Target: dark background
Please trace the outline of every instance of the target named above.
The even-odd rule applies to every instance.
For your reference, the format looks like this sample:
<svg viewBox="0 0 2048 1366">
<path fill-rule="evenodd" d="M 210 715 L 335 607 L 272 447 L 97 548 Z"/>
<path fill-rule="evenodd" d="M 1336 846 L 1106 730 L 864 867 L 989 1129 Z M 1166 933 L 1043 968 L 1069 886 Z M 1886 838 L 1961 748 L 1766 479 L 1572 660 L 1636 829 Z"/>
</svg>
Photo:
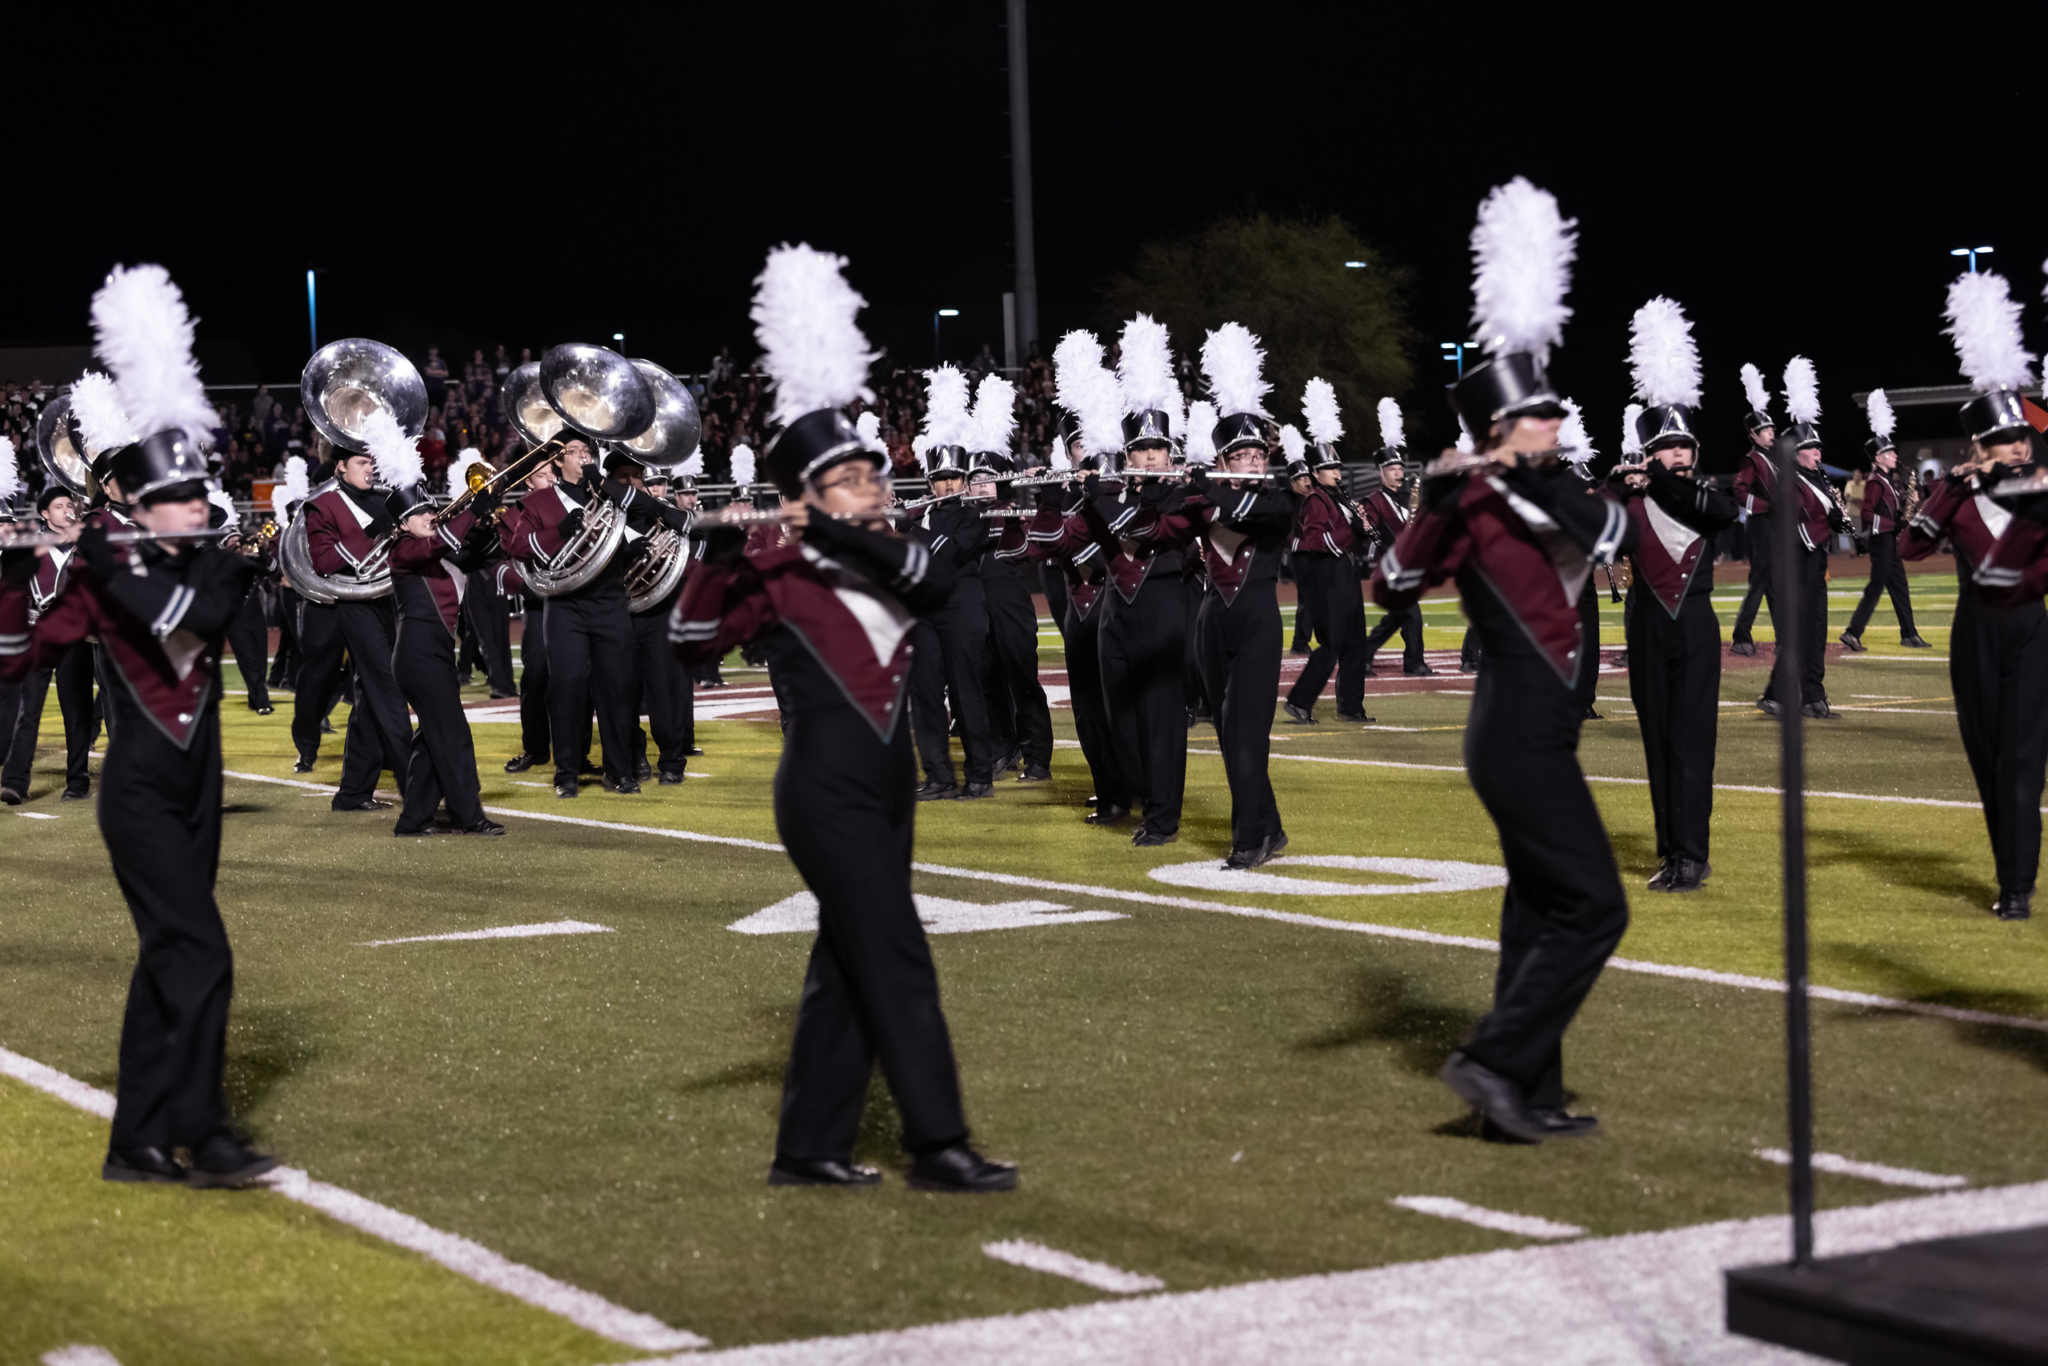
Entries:
<svg viewBox="0 0 2048 1366">
<path fill-rule="evenodd" d="M 320 266 L 320 336 L 375 335 L 422 359 L 431 342 L 457 367 L 471 348 L 627 336 L 626 350 L 694 372 L 723 344 L 752 356 L 746 301 L 767 246 L 800 239 L 849 255 L 871 337 L 907 365 L 932 361 L 931 312 L 948 306 L 947 357 L 1001 347 L 1000 295 L 1012 282 L 1004 11 L 998 0 L 939 3 L 438 9 L 316 6 L 293 11 L 145 15 L 85 7 L 15 12 L 6 95 L 16 174 L 0 345 L 86 341 L 88 296 L 112 262 L 162 261 L 199 315 L 209 380 L 292 382 L 307 352 L 304 269 Z M 1794 352 L 1817 361 L 1832 460 L 1858 464 L 1865 427 L 1850 392 L 1958 380 L 1939 317 L 1954 246 L 1992 244 L 2038 336 L 2045 232 L 2026 148 L 2048 131 L 2035 72 L 2039 11 L 1994 6 L 1559 8 L 1263 3 L 1240 8 L 1033 0 L 1029 22 L 1042 331 L 1100 324 L 1100 286 L 1146 239 L 1187 233 L 1226 211 L 1339 212 L 1414 278 L 1409 320 L 1423 340 L 1409 410 L 1449 437 L 1436 342 L 1464 337 L 1470 301 L 1466 235 L 1487 188 L 1519 172 L 1555 193 L 1582 233 L 1570 324 L 1552 376 L 1586 406 L 1595 443 L 1612 453 L 1627 392 L 1627 318 L 1652 293 L 1669 293 L 1695 318 L 1706 369 L 1707 465 L 1727 468 L 1743 446 L 1738 365 L 1753 360 L 1775 381 Z M 1904 411 L 1902 434 L 1949 435 L 1952 413 Z"/>
</svg>

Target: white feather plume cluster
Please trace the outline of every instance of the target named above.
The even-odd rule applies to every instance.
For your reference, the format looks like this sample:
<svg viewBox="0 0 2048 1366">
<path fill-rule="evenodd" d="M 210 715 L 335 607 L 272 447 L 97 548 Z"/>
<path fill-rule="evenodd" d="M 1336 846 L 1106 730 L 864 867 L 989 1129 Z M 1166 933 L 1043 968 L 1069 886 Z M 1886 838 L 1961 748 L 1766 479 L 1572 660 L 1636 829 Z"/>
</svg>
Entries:
<svg viewBox="0 0 2048 1366">
<path fill-rule="evenodd" d="M 754 484 L 756 477 L 756 461 L 755 454 L 751 448 L 743 443 L 732 446 L 730 457 L 730 471 L 732 484 L 737 488 L 744 488 Z"/>
<path fill-rule="evenodd" d="M 1104 348 L 1093 334 L 1084 330 L 1074 330 L 1066 334 L 1054 348 L 1053 357 L 1056 402 L 1069 413 L 1079 416 L 1087 377 L 1104 368 Z"/>
<path fill-rule="evenodd" d="M 1001 375 L 992 372 L 982 378 L 977 388 L 972 417 L 974 439 L 970 444 L 975 451 L 1009 454 L 1018 424 L 1016 409 L 1016 385 Z"/>
<path fill-rule="evenodd" d="M 272 485 L 270 494 L 273 520 L 278 526 L 283 527 L 289 522 L 291 495 L 288 485 L 283 481 L 278 481 Z"/>
<path fill-rule="evenodd" d="M 1305 460 L 1307 442 L 1301 431 L 1291 424 L 1283 424 L 1279 430 L 1279 438 L 1286 460 L 1291 463 Z"/>
<path fill-rule="evenodd" d="M 1272 386 L 1262 378 L 1264 353 L 1258 338 L 1240 323 L 1230 322 L 1208 333 L 1201 349 L 1201 363 L 1217 413 L 1228 416 L 1242 413 L 1269 416 L 1262 403 Z M 1160 334 L 1163 345 L 1165 333 L 1162 327 Z"/>
<path fill-rule="evenodd" d="M 1458 418 L 1459 428 L 1459 434 L 1455 442 L 1455 449 L 1461 453 L 1468 454 L 1474 454 L 1476 449 L 1474 439 L 1461 414 Z"/>
<path fill-rule="evenodd" d="M 1075 378 L 1081 436 L 1084 448 L 1090 454 L 1106 460 L 1123 449 L 1123 396 L 1116 375 L 1105 366 L 1099 364 L 1091 371 L 1079 371 Z"/>
<path fill-rule="evenodd" d="M 1130 414 L 1154 410 L 1165 412 L 1175 426 L 1183 418 L 1181 394 L 1173 375 L 1167 327 L 1141 312 L 1123 326 L 1117 372 L 1125 413 Z"/>
<path fill-rule="evenodd" d="M 466 491 L 466 471 L 472 465 L 483 463 L 482 453 L 476 447 L 464 447 L 449 464 L 446 471 L 446 494 L 451 498 L 459 496 Z"/>
<path fill-rule="evenodd" d="M 1637 428 L 1637 420 L 1644 411 L 1644 404 L 1632 403 L 1625 407 L 1623 417 L 1623 430 L 1621 446 L 1621 452 L 1624 457 L 1641 456 L 1643 449 L 1642 444 Z"/>
<path fill-rule="evenodd" d="M 102 373 L 88 371 L 73 383 L 71 390 L 71 409 L 88 452 L 93 456 L 134 443 L 140 437 L 122 409 L 119 393 L 113 381 Z"/>
<path fill-rule="evenodd" d="M 19 475 L 15 445 L 10 438 L 0 435 L 0 503 L 9 502 L 21 493 L 23 485 Z"/>
<path fill-rule="evenodd" d="M 1488 352 L 1529 352 L 1544 364 L 1572 311 L 1564 302 L 1576 249 L 1575 220 L 1563 220 L 1554 197 L 1520 176 L 1493 190 L 1481 205 L 1470 241 L 1475 266 L 1473 322 L 1476 336 Z"/>
<path fill-rule="evenodd" d="M 800 244 L 793 247 L 786 244 L 771 250 L 756 285 L 750 316 L 756 325 L 755 335 L 764 352 L 761 364 L 774 382 L 773 422 L 786 424 L 814 410 L 847 406 L 856 399 L 873 400 L 865 380 L 875 356 L 854 320 L 865 301 L 844 279 L 845 258 Z"/>
<path fill-rule="evenodd" d="M 1047 468 L 1054 471 L 1068 471 L 1073 467 L 1068 454 L 1066 441 L 1059 439 L 1056 435 L 1048 453 Z"/>
<path fill-rule="evenodd" d="M 695 479 L 703 477 L 704 457 L 701 445 L 687 457 L 672 468 L 672 476 Z"/>
<path fill-rule="evenodd" d="M 378 480 L 390 489 L 410 489 L 419 485 L 424 476 L 423 463 L 417 449 L 419 437 L 407 436 L 389 411 L 381 406 L 374 409 L 362 423 L 360 437 L 372 455 Z"/>
<path fill-rule="evenodd" d="M 181 294 L 161 265 L 144 265 L 129 269 L 116 266 L 91 301 L 96 355 L 109 366 L 119 390 L 121 407 L 138 438 L 176 427 L 199 445 L 210 445 L 218 417 L 203 388 L 192 352 L 194 327 Z"/>
<path fill-rule="evenodd" d="M 232 497 L 222 489 L 209 486 L 206 500 L 213 506 L 221 509 L 227 518 L 227 525 L 233 525 L 238 522 L 239 516 Z"/>
<path fill-rule="evenodd" d="M 1700 359 L 1690 323 L 1679 304 L 1660 295 L 1639 308 L 1633 316 L 1630 337 L 1630 358 L 1635 397 L 1652 406 L 1682 405 L 1691 410 L 1699 405 L 1701 386 Z"/>
<path fill-rule="evenodd" d="M 1305 382 L 1303 398 L 1303 412 L 1309 438 L 1319 446 L 1332 446 L 1345 435 L 1334 385 L 1319 377 L 1314 377 Z"/>
<path fill-rule="evenodd" d="M 945 445 L 964 446 L 972 444 L 974 432 L 967 377 L 957 367 L 947 364 L 925 373 L 927 384 L 927 405 L 923 429 L 913 441 L 913 449 L 921 457 L 932 448 Z"/>
<path fill-rule="evenodd" d="M 1740 376 L 1751 411 L 1765 416 L 1769 416 L 1769 395 L 1762 374 L 1754 364 L 1746 363 L 1741 366 Z"/>
<path fill-rule="evenodd" d="M 1397 400 L 1389 396 L 1380 398 L 1377 407 L 1377 414 L 1382 446 L 1386 448 L 1405 449 L 1405 431 L 1402 411 Z"/>
<path fill-rule="evenodd" d="M 1817 375 L 1813 362 L 1808 358 L 1796 356 L 1787 363 L 1783 378 L 1788 416 L 1795 423 L 1812 423 L 1818 421 L 1820 410 Z"/>
<path fill-rule="evenodd" d="M 1218 419 L 1216 406 L 1206 400 L 1194 400 L 1188 405 L 1187 420 L 1187 433 L 1184 443 L 1184 452 L 1188 465 L 1211 465 L 1218 458 L 1212 432 Z"/>
<path fill-rule="evenodd" d="M 1945 333 L 1954 340 L 1962 372 L 1979 391 L 2024 387 L 2030 383 L 2033 356 L 2024 349 L 2020 328 L 2020 305 L 2010 297 L 2007 281 L 1999 274 L 1987 272 L 1961 274 L 1948 288 Z"/>
<path fill-rule="evenodd" d="M 1889 439 L 1896 426 L 1896 416 L 1888 397 L 1882 389 L 1871 390 L 1866 401 L 1866 410 L 1872 433 L 1881 439 Z"/>
<path fill-rule="evenodd" d="M 1584 464 L 1596 455 L 1579 405 L 1569 397 L 1560 400 L 1567 411 L 1560 424 L 1558 439 L 1565 461 L 1577 464 Z"/>
<path fill-rule="evenodd" d="M 311 494 L 307 461 L 301 456 L 293 455 L 286 459 L 284 485 L 292 502 L 301 502 Z"/>
<path fill-rule="evenodd" d="M 855 430 L 864 448 L 878 454 L 886 454 L 886 448 L 880 437 L 880 415 L 870 408 L 859 414 L 855 421 Z"/>
</svg>

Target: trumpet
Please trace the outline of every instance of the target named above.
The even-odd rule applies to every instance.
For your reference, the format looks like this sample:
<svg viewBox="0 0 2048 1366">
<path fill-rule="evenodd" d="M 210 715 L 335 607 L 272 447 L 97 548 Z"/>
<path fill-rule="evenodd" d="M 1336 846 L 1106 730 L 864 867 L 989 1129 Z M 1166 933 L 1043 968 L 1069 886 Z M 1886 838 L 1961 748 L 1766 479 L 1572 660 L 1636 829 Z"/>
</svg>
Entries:
<svg viewBox="0 0 2048 1366">
<path fill-rule="evenodd" d="M 260 558 L 269 551 L 283 529 L 274 521 L 267 520 L 252 533 L 236 548 L 238 553 L 251 558 Z"/>
</svg>

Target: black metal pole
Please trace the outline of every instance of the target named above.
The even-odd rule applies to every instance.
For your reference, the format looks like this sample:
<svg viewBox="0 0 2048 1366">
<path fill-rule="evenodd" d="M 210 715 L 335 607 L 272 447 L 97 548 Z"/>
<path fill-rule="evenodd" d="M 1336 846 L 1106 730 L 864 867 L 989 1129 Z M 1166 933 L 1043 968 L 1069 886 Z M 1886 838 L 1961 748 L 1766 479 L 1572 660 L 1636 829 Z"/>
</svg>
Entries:
<svg viewBox="0 0 2048 1366">
<path fill-rule="evenodd" d="M 1016 329 L 1020 360 L 1039 336 L 1030 132 L 1028 56 L 1025 0 L 1007 0 L 1007 38 L 1015 255 Z"/>
<path fill-rule="evenodd" d="M 1797 534 L 1803 515 L 1796 439 L 1785 433 L 1775 442 L 1776 489 L 1772 504 L 1776 532 L 1774 697 L 1780 702 L 1783 876 L 1790 1195 L 1793 1230 L 1792 1265 L 1810 1265 L 1813 1253 L 1812 1107 L 1804 812 L 1802 656 L 1807 596 L 1801 586 L 1801 558 L 1805 554 Z"/>
</svg>

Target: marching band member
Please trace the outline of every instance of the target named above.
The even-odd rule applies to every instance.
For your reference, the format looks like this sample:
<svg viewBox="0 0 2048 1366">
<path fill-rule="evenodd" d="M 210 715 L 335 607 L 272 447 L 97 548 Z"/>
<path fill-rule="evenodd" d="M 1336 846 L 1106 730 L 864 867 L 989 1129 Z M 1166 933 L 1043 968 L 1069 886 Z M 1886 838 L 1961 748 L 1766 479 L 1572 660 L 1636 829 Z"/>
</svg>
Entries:
<svg viewBox="0 0 2048 1366">
<path fill-rule="evenodd" d="M 1699 354 L 1680 306 L 1660 296 L 1637 311 L 1631 331 L 1634 395 L 1646 405 L 1633 424 L 1643 455 L 1637 469 L 1624 474 L 1626 505 L 1637 535 L 1625 618 L 1630 691 L 1642 732 L 1660 867 L 1649 889 L 1680 894 L 1698 890 L 1709 874 L 1709 839 L 1721 674 L 1721 636 L 1711 601 L 1714 538 L 1737 517 L 1734 499 L 1696 478 L 1698 447 L 1694 419 L 1700 392 Z"/>
<path fill-rule="evenodd" d="M 903 716 L 912 622 L 941 606 L 954 581 L 953 565 L 922 542 L 877 531 L 889 494 L 883 466 L 839 409 L 857 397 L 871 398 L 862 381 L 871 356 L 853 318 L 862 301 L 843 280 L 841 259 L 801 246 L 771 252 L 753 307 L 781 428 L 765 455 L 801 543 L 747 553 L 735 528 L 708 526 L 708 552 L 677 603 L 672 634 L 685 660 L 711 657 L 747 640 L 759 640 L 784 677 L 791 720 L 775 785 L 776 826 L 799 873 L 818 899 L 819 928 L 797 1018 L 770 1184 L 860 1186 L 878 1182 L 880 1174 L 851 1160 L 863 1105 L 877 1059 L 899 1108 L 913 1187 L 943 1191 L 996 1191 L 1015 1186 L 1015 1168 L 986 1161 L 970 1147 L 957 1072 L 930 952 L 911 893 L 915 760 Z"/>
<path fill-rule="evenodd" d="M 1825 682 L 1828 606 L 1827 594 L 1828 540 L 1830 533 L 1848 528 L 1822 465 L 1822 447 L 1816 424 L 1819 413 L 1817 379 L 1811 360 L 1795 356 L 1785 370 L 1787 410 L 1798 451 L 1796 502 L 1778 489 L 1776 515 L 1796 517 L 1800 550 L 1795 562 L 1798 597 L 1787 608 L 1801 612 L 1801 659 L 1795 661 L 1780 651 L 1776 655 L 1770 681 L 1757 706 L 1772 716 L 1779 714 L 1781 691 L 1792 692 L 1793 669 L 1797 671 L 1799 701 L 1804 715 L 1816 719 L 1840 719 L 1827 701 Z"/>
<path fill-rule="evenodd" d="M 1390 547 L 1410 518 L 1410 507 L 1403 490 L 1406 481 L 1405 436 L 1402 413 L 1398 401 L 1388 396 L 1379 399 L 1378 416 L 1383 444 L 1376 456 L 1380 485 L 1363 504 L 1372 543 L 1379 548 Z M 1435 671 L 1425 660 L 1423 628 L 1419 604 L 1400 613 L 1386 612 L 1365 638 L 1363 676 L 1375 675 L 1374 659 L 1378 650 L 1399 630 L 1403 644 L 1403 674 L 1410 677 L 1431 677 Z"/>
<path fill-rule="evenodd" d="M 1551 196 L 1519 177 L 1488 195 L 1471 239 L 1476 263 L 1474 335 L 1489 339 L 1487 358 L 1451 387 L 1452 403 L 1475 438 L 1477 456 L 1443 455 L 1445 470 L 1425 477 L 1422 509 L 1380 561 L 1373 594 L 1389 611 L 1408 607 L 1428 586 L 1453 578 L 1484 648 L 1463 747 L 1473 789 L 1496 824 L 1508 873 L 1493 1009 L 1443 1068 L 1442 1079 L 1497 1132 L 1524 1143 L 1591 1132 L 1597 1121 L 1565 1112 L 1561 1038 L 1627 927 L 1627 904 L 1608 837 L 1575 755 L 1579 733 L 1598 675 L 1598 615 L 1591 574 L 1595 566 L 1633 548 L 1634 531 L 1625 510 L 1561 468 L 1555 447 L 1565 407 L 1546 381 L 1545 364 L 1570 310 L 1562 303 L 1576 241 Z"/>
<path fill-rule="evenodd" d="M 1297 512 L 1292 538 L 1297 592 L 1308 601 L 1317 645 L 1289 692 L 1284 710 L 1294 724 L 1315 724 L 1314 707 L 1334 668 L 1337 673 L 1337 713 L 1340 719 L 1370 724 L 1363 705 L 1366 634 L 1361 586 L 1350 555 L 1367 541 L 1367 532 L 1354 507 L 1340 495 L 1343 467 L 1335 445 L 1342 428 L 1319 430 L 1311 420 L 1309 438 L 1316 446 L 1312 483 Z"/>
<path fill-rule="evenodd" d="M 530 590 L 519 563 L 501 554 L 494 559 L 492 574 L 493 587 L 509 603 L 517 599 L 522 605 L 521 665 L 519 679 L 521 751 L 503 765 L 506 773 L 520 773 L 548 763 L 552 752 L 548 694 L 549 675 L 545 625 L 545 599 Z M 529 481 L 529 487 L 552 485 L 552 467 L 542 466 Z"/>
<path fill-rule="evenodd" d="M 230 626 L 226 640 L 245 684 L 245 706 L 259 715 L 273 715 L 267 687 L 269 624 L 261 581 L 275 569 L 269 549 L 259 547 L 254 557 L 259 569 L 258 582 L 245 597 L 234 622 Z M 208 496 L 215 510 L 215 530 L 238 523 L 240 517 L 231 497 L 216 487 Z M 247 544 L 238 534 L 222 540 L 221 549 L 248 554 Z"/>
<path fill-rule="evenodd" d="M 1748 585 L 1733 628 L 1729 653 L 1739 656 L 1754 656 L 1756 651 L 1751 632 L 1760 601 L 1766 608 L 1775 634 L 1776 628 L 1776 591 L 1774 573 L 1776 539 L 1771 518 L 1776 490 L 1776 469 L 1772 452 L 1776 436 L 1776 425 L 1768 410 L 1769 396 L 1760 372 L 1754 364 L 1744 363 L 1739 372 L 1751 410 L 1745 419 L 1750 442 L 1734 480 L 1733 493 L 1745 523 L 1745 540 L 1748 557 Z"/>
<path fill-rule="evenodd" d="M 92 786 L 87 763 L 96 733 L 92 718 L 94 697 L 94 647 L 88 640 L 58 651 L 52 664 L 32 670 L 19 684 L 0 684 L 0 741 L 7 741 L 4 768 L 0 768 L 0 803 L 15 805 L 25 801 L 30 791 L 32 767 L 48 692 L 54 682 L 62 717 L 66 749 L 66 781 L 60 800 L 75 801 L 90 797 Z M 36 564 L 34 576 L 28 584 L 30 624 L 51 607 L 68 580 L 76 539 L 83 527 L 76 498 L 63 484 L 51 481 L 37 497 L 37 514 L 47 530 L 68 538 L 66 544 L 49 548 Z M 13 462 L 11 443 L 0 436 L 0 448 L 10 472 Z"/>
<path fill-rule="evenodd" d="M 963 505 L 966 447 L 974 438 L 967 379 L 956 367 L 947 364 L 927 373 L 928 399 L 925 428 L 912 444 L 927 468 L 930 502 L 912 531 L 934 555 L 955 569 L 957 581 L 947 600 L 917 627 L 921 647 L 913 664 L 911 721 L 926 780 L 917 793 L 919 800 L 987 798 L 993 796 L 994 755 L 981 662 L 988 635 L 988 614 L 979 563 L 992 538 L 976 508 Z M 948 699 L 960 725 L 965 764 L 965 785 L 957 785 L 950 751 Z"/>
<path fill-rule="evenodd" d="M 1899 528 L 1904 519 L 1901 496 L 1897 487 L 1897 450 L 1891 438 L 1896 416 L 1882 388 L 1870 392 L 1865 407 L 1874 433 L 1867 446 L 1871 459 L 1871 473 L 1865 482 L 1858 519 L 1870 550 L 1871 575 L 1849 625 L 1840 638 L 1844 648 L 1855 654 L 1867 651 L 1861 639 L 1880 597 L 1888 590 L 1906 648 L 1931 648 L 1916 632 L 1907 576 L 1897 550 Z"/>
<path fill-rule="evenodd" d="M 234 1132 L 222 1083 L 233 973 L 231 949 L 214 895 L 221 832 L 220 659 L 225 634 L 256 571 L 255 562 L 200 541 L 109 542 L 108 531 L 135 528 L 163 537 L 205 532 L 209 516 L 205 459 L 196 438 L 216 420 L 190 355 L 192 325 L 181 297 L 162 267 L 116 268 L 92 300 L 98 353 L 112 368 L 137 439 L 106 454 L 127 508 L 129 527 L 97 513 L 82 532 L 66 583 L 31 627 L 27 586 L 39 557 L 22 549 L 0 553 L 0 678 L 16 680 L 93 635 L 118 686 L 105 691 L 110 727 L 98 805 L 99 826 L 141 944 L 122 1028 L 115 1107 L 103 1177 L 109 1181 L 174 1183 L 200 1187 L 243 1186 L 278 1164 Z"/>
<path fill-rule="evenodd" d="M 1261 376 L 1263 356 L 1258 339 L 1239 323 L 1228 323 L 1207 335 L 1201 353 L 1202 367 L 1220 417 L 1203 436 L 1216 452 L 1224 475 L 1256 476 L 1246 480 L 1214 478 L 1199 468 L 1191 474 L 1189 503 L 1201 522 L 1199 550 L 1206 563 L 1206 589 L 1197 620 L 1206 692 L 1212 704 L 1231 798 L 1231 849 L 1225 868 L 1251 869 L 1268 861 L 1288 845 L 1268 771 L 1273 717 L 1278 698 L 1283 633 L 1277 598 L 1279 555 L 1295 516 L 1293 495 L 1266 482 L 1270 417 L 1262 403 L 1271 386 Z M 1335 407 L 1335 395 L 1322 380 L 1310 380 L 1307 402 Z"/>
<path fill-rule="evenodd" d="M 667 623 L 681 584 L 674 591 L 642 609 L 630 613 L 640 685 L 635 714 L 645 713 L 649 723 L 645 731 L 635 724 L 636 777 L 654 776 L 661 785 L 682 784 L 693 742 L 693 703 L 689 673 L 677 660 L 667 637 Z M 613 479 L 625 482 L 637 495 L 634 507 L 644 507 L 653 519 L 685 538 L 694 519 L 656 493 L 647 467 L 632 457 L 630 450 L 620 449 L 609 454 L 604 468 Z M 647 760 L 647 731 L 651 731 L 656 760 L 651 766 Z"/>
<path fill-rule="evenodd" d="M 511 658 L 509 598 L 499 590 L 496 562 L 484 563 L 469 572 L 462 595 L 461 616 L 467 627 L 464 644 L 473 639 L 476 654 L 483 662 L 490 699 L 499 700 L 518 696 Z M 446 496 L 452 500 L 467 491 L 468 469 L 483 464 L 486 477 L 492 472 L 476 447 L 465 447 L 446 468 Z M 458 659 L 458 670 L 465 679 L 469 676 L 467 664 Z"/>
<path fill-rule="evenodd" d="M 2029 919 L 2040 859 L 2042 794 L 2048 765 L 2048 613 L 2042 598 L 2048 587 L 2048 539 L 2037 497 L 2009 503 L 1992 495 L 2007 478 L 2033 473 L 2032 433 L 2022 397 L 2034 358 L 2020 343 L 2020 309 L 2002 276 L 1988 272 L 1962 275 L 1950 285 L 1947 303 L 1948 330 L 1976 395 L 1959 412 L 1964 433 L 1971 441 L 1968 457 L 1935 486 L 1916 516 L 1899 534 L 1899 554 L 1906 559 L 1922 559 L 1947 542 L 1955 551 L 1959 595 L 1949 645 L 1950 675 L 1961 737 L 1984 807 L 1999 889 L 1991 911 L 2004 921 Z"/>
<path fill-rule="evenodd" d="M 989 705 L 992 733 L 999 713 L 1006 718 L 1003 756 L 1020 767 L 1019 782 L 1048 782 L 1054 739 L 1048 702 L 1038 676 L 1037 617 L 1029 588 L 1020 571 L 1028 562 L 1028 544 L 1020 513 L 1002 520 L 1000 534 L 983 553 L 979 572 L 988 611 Z M 968 495 L 995 494 L 994 477 L 1016 472 L 1011 450 L 1017 425 L 1014 383 L 993 372 L 979 382 L 971 423 L 976 435 Z M 994 771 L 1006 771 L 1007 765 L 999 758 Z M 998 696 L 1006 705 L 995 706 Z"/>
</svg>

